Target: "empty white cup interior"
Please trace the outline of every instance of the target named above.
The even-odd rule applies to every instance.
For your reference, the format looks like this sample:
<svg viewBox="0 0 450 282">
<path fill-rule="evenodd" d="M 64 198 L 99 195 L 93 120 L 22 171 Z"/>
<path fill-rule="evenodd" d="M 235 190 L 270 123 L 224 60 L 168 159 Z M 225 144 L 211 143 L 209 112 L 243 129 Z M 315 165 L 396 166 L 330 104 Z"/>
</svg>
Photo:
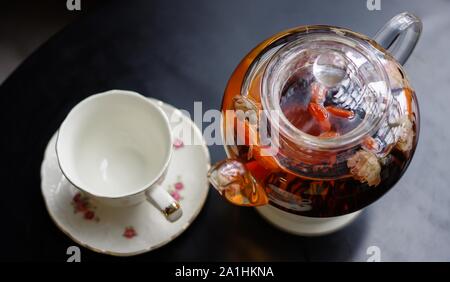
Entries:
<svg viewBox="0 0 450 282">
<path fill-rule="evenodd" d="M 81 102 L 71 110 L 59 130 L 56 148 L 61 169 L 70 182 L 94 196 L 112 198 L 120 198 L 143 191 L 155 182 L 164 172 L 169 163 L 172 145 L 170 129 L 167 118 L 159 107 L 144 97 L 134 92 L 114 90 L 91 96 Z"/>
</svg>

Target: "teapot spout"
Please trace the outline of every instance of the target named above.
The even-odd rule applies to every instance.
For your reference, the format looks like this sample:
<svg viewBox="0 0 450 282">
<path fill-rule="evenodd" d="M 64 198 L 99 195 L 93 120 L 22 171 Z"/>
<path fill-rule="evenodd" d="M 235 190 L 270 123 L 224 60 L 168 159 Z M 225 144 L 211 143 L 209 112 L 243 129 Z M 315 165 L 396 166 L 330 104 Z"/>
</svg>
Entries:
<svg viewBox="0 0 450 282">
<path fill-rule="evenodd" d="M 245 164 L 235 159 L 228 159 L 215 164 L 208 172 L 208 178 L 210 182 L 221 195 L 230 202 L 236 205 L 243 206 L 259 206 L 268 204 L 268 197 L 262 185 L 257 182 L 245 166 Z"/>
</svg>

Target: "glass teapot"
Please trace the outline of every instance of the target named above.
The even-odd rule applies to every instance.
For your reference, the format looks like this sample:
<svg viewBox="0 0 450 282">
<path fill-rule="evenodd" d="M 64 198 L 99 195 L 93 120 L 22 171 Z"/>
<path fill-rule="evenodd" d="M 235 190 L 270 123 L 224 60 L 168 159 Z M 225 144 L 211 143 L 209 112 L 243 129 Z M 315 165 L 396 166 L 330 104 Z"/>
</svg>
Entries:
<svg viewBox="0 0 450 282">
<path fill-rule="evenodd" d="M 213 165 L 208 175 L 210 181 L 222 196 L 231 203 L 242 206 L 260 206 L 269 205 L 288 214 L 317 218 L 334 217 L 352 213 L 361 209 L 378 199 L 395 185 L 406 169 L 414 153 L 419 133 L 419 111 L 415 94 L 402 67 L 415 47 L 422 29 L 422 23 L 415 15 L 403 13 L 391 19 L 378 33 L 374 39 L 344 28 L 323 25 L 303 26 L 278 33 L 257 46 L 239 64 L 229 80 L 222 102 L 222 134 L 228 159 Z"/>
</svg>

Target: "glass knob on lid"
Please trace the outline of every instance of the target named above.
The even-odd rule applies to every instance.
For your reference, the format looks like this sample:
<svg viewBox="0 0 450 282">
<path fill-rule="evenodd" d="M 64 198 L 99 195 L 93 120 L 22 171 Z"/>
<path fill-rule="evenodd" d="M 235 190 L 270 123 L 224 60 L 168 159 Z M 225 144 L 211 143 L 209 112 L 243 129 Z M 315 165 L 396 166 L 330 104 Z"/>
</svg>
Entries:
<svg viewBox="0 0 450 282">
<path fill-rule="evenodd" d="M 313 73 L 316 80 L 323 85 L 330 88 L 334 87 L 343 80 L 346 76 L 346 62 L 344 58 L 338 53 L 333 51 L 327 53 L 321 54 L 315 59 L 313 67 Z"/>
</svg>

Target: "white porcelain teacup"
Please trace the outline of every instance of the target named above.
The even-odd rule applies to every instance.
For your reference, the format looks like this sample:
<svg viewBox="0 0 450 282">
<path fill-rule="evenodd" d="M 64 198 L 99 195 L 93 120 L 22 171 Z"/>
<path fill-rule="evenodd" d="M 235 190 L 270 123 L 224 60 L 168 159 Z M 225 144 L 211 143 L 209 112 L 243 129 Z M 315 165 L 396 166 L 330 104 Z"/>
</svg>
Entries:
<svg viewBox="0 0 450 282">
<path fill-rule="evenodd" d="M 178 202 L 172 198 L 166 190 L 160 186 L 168 167 L 172 152 L 172 137 L 168 119 L 162 110 L 155 104 L 143 96 L 135 92 L 119 90 L 113 90 L 90 96 L 75 106 L 67 116 L 61 125 L 58 134 L 56 149 L 59 165 L 64 175 L 75 187 L 91 196 L 97 200 L 112 206 L 126 206 L 136 204 L 146 199 L 161 211 L 169 221 L 175 221 L 181 216 L 182 211 Z"/>
</svg>

